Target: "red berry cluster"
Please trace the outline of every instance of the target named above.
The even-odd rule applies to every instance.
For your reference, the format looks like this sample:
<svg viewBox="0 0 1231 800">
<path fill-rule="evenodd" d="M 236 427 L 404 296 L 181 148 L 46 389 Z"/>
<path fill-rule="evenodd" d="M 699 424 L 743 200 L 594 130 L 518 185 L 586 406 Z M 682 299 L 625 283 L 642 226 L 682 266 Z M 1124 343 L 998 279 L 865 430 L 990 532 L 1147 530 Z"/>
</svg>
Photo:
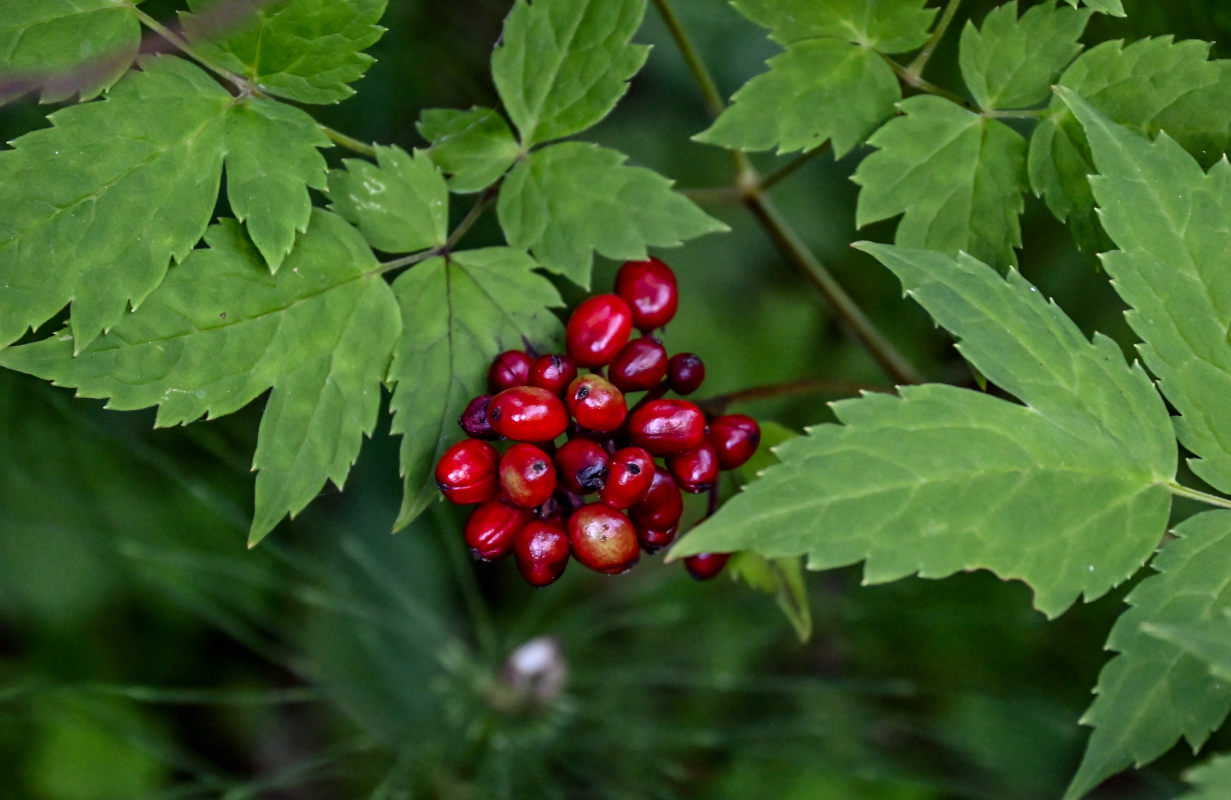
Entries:
<svg viewBox="0 0 1231 800">
<path fill-rule="evenodd" d="M 689 400 L 664 398 L 668 391 L 687 396 L 699 388 L 706 372 L 701 358 L 689 352 L 669 356 L 662 342 L 650 334 L 673 318 L 679 301 L 675 273 L 659 259 L 625 262 L 617 274 L 614 293 L 592 296 L 577 306 L 566 327 L 566 354 L 533 355 L 520 349 L 503 352 L 490 363 L 487 394 L 473 398 L 458 420 L 468 438 L 448 448 L 436 465 L 437 484 L 448 501 L 477 505 L 465 525 L 465 540 L 478 559 L 494 560 L 513 553 L 523 578 L 535 586 L 547 585 L 560 577 L 570 557 L 604 574 L 625 572 L 637 562 L 641 551 L 653 552 L 673 542 L 683 511 L 682 492 L 714 492 L 720 470 L 736 468 L 751 458 L 760 441 L 760 429 L 752 417 L 736 414 L 708 417 Z M 699 580 L 715 576 L 726 563 L 727 554 L 704 554 L 684 559 L 687 570 Z M 514 442 L 501 453 L 490 441 L 502 439 Z M 630 410 L 627 395 L 644 392 Z"/>
</svg>

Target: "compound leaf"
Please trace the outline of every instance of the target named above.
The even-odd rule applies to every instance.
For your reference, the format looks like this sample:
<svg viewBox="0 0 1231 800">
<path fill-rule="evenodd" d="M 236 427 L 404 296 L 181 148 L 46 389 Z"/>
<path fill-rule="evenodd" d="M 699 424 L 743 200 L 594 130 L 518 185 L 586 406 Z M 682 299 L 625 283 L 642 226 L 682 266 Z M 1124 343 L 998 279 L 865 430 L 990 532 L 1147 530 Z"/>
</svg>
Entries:
<svg viewBox="0 0 1231 800">
<path fill-rule="evenodd" d="M 939 321 L 963 338 L 963 354 L 993 381 L 1027 401 L 1024 407 L 978 392 L 937 385 L 903 388 L 901 398 L 873 395 L 832 405 L 843 425 L 820 425 L 775 450 L 781 460 L 673 548 L 673 559 L 696 552 L 752 550 L 770 558 L 806 554 L 809 568 L 820 569 L 865 561 L 865 580 L 878 583 L 913 574 L 937 578 L 959 570 L 986 568 L 1007 579 L 1020 578 L 1034 589 L 1036 606 L 1049 616 L 1060 613 L 1081 594 L 1091 600 L 1129 576 L 1148 558 L 1166 525 L 1171 501 L 1165 484 L 1174 473 L 1176 454 L 1165 407 L 1140 367 L 1129 368 L 1110 339 L 1087 342 L 1074 324 L 1014 272 L 1007 280 L 974 259 L 865 243 L 865 248 L 901 277 L 905 288 Z M 1010 351 L 998 351 L 1004 336 L 1018 343 Z"/>
<path fill-rule="evenodd" d="M 1231 145 L 1231 61 L 1207 61 L 1210 43 L 1195 41 L 1173 42 L 1170 36 L 1133 42 L 1127 46 L 1118 41 L 1103 43 L 1081 54 L 1062 74 L 1058 83 L 1083 98 L 1115 123 L 1125 125 L 1152 136 L 1165 129 L 1203 164 L 1210 165 Z M 1093 199 L 1086 176 L 1096 171 L 1082 129 L 1058 96 L 1033 132 L 1029 145 L 1028 168 L 1031 187 L 1060 221 L 1067 221 L 1079 246 L 1100 250 L 1106 243 L 1093 210 Z"/>
<path fill-rule="evenodd" d="M 893 115 L 894 103 L 901 98 L 900 84 L 890 68 L 874 50 L 836 39 L 824 38 L 792 43 L 785 52 L 768 60 L 769 71 L 752 79 L 732 97 L 733 101 L 710 128 L 694 137 L 698 141 L 750 150 L 762 150 L 777 146 L 779 153 L 813 149 L 832 139 L 835 156 L 842 156 Z"/>
<path fill-rule="evenodd" d="M 499 351 L 532 345 L 546 352 L 558 346 L 563 327 L 549 308 L 562 305 L 561 298 L 549 281 L 534 272 L 537 263 L 522 251 L 499 247 L 461 252 L 423 262 L 399 276 L 393 285 L 406 323 L 397 344 L 388 380 L 395 385 L 391 405 L 394 433 L 402 435 L 401 460 L 404 494 L 395 530 L 410 524 L 439 495 L 434 480 L 435 461 L 460 436 L 455 421 L 470 399 L 484 391 L 487 366 Z"/>
<path fill-rule="evenodd" d="M 272 388 L 260 430 L 254 465 L 258 470 L 255 514 L 249 542 L 259 541 L 283 515 L 300 511 L 329 478 L 340 486 L 377 417 L 380 388 L 401 323 L 392 291 L 380 277 L 368 274 L 377 263 L 360 235 L 336 215 L 318 210 L 278 274 L 273 276 L 235 221 L 226 220 L 207 231 L 208 248 L 194 251 L 135 312 L 73 357 L 73 337 L 67 333 L 0 352 L 0 364 L 75 388 L 82 397 L 109 398 L 108 407 L 122 410 L 158 406 L 156 425 L 163 426 L 231 413 Z"/>
<path fill-rule="evenodd" d="M 225 121 L 232 97 L 207 74 L 185 60 L 165 56 L 146 60 L 141 71 L 128 74 L 103 100 L 69 107 L 50 115 L 53 126 L 19 137 L 11 149 L 0 153 L 0 288 L 0 346 L 7 345 L 72 302 L 71 328 L 78 349 L 121 319 L 129 302 L 135 307 L 161 282 L 172 258 L 182 259 L 200 238 L 214 212 L 223 161 Z"/>
<path fill-rule="evenodd" d="M 895 238 L 897 244 L 907 247 L 923 247 L 951 254 L 963 251 L 997 266 L 1016 263 L 1015 248 L 1021 245 L 1019 217 L 1024 204 L 1026 142 L 1016 132 L 1000 122 L 969 111 L 937 96 L 921 95 L 901 101 L 897 106 L 905 114 L 889 121 L 868 140 L 878 150 L 863 160 L 852 179 L 861 186 L 855 216 L 858 227 L 902 214 Z"/>
<path fill-rule="evenodd" d="M 475 107 L 468 110 L 440 109 L 429 109 L 422 112 L 417 128 L 420 134 L 431 143 L 428 154 L 441 170 L 450 175 L 449 187 L 452 191 L 462 193 L 479 191 L 489 186 L 508 170 L 520 152 L 520 148 L 504 119 L 493 109 Z"/>
<path fill-rule="evenodd" d="M 512 247 L 531 250 L 542 265 L 584 287 L 589 286 L 593 252 L 618 260 L 646 258 L 646 246 L 673 246 L 703 234 L 727 229 L 724 224 L 704 213 L 689 200 L 671 190 L 671 181 L 646 168 L 624 166 L 626 156 L 616 151 L 581 142 L 565 142 L 538 150 L 512 169 L 501 188 L 497 210 L 507 241 Z"/>
<path fill-rule="evenodd" d="M 988 12 L 980 29 L 968 21 L 961 35 L 959 64 L 965 82 L 981 109 L 1007 109 L 1034 106 L 1050 99 L 1050 88 L 1060 73 L 1082 49 L 1079 39 L 1090 17 L 1090 11 L 1061 8 L 1046 4 L 1031 7 L 1018 19 L 1018 3 L 1013 0 Z"/>
<path fill-rule="evenodd" d="M 1098 12 L 1121 17 L 1126 16 L 1122 4 L 1122 0 L 1082 0 L 1084 5 Z M 1065 0 L 1070 6 L 1077 7 L 1078 0 Z"/>
<path fill-rule="evenodd" d="M 79 93 L 82 99 L 90 99 L 111 86 L 124 75 L 137 55 L 141 37 L 141 28 L 132 7 L 109 0 L 0 0 L 0 104 L 37 88 L 42 102 L 58 102 Z"/>
<path fill-rule="evenodd" d="M 250 97 L 233 107 L 228 115 L 226 133 L 226 156 L 227 196 L 235 217 L 246 224 L 248 233 L 272 271 L 276 270 L 293 245 L 296 233 L 306 230 L 312 207 L 308 187 L 323 190 L 326 185 L 326 163 L 318 148 L 330 146 L 330 142 L 317 123 L 305 112 L 283 103 Z"/>
<path fill-rule="evenodd" d="M 377 164 L 353 159 L 344 160 L 346 169 L 330 172 L 329 191 L 334 210 L 356 225 L 374 247 L 385 252 L 404 253 L 445 244 L 448 231 L 448 186 L 431 159 L 420 153 L 412 155 L 397 147 L 376 146 Z"/>
<path fill-rule="evenodd" d="M 1187 783 L 1194 787 L 1194 791 L 1182 796 L 1179 800 L 1227 800 L 1226 788 L 1231 785 L 1231 755 L 1225 754 L 1211 758 L 1203 764 L 1188 771 L 1184 776 Z"/>
<path fill-rule="evenodd" d="M 1078 799 L 1105 778 L 1129 766 L 1143 764 L 1163 754 L 1182 736 L 1195 748 L 1200 746 L 1231 710 L 1231 686 L 1212 677 L 1204 663 L 1177 646 L 1147 633 L 1142 626 L 1163 626 L 1216 618 L 1231 608 L 1231 513 L 1211 510 L 1188 519 L 1173 531 L 1179 538 L 1167 544 L 1152 562 L 1158 573 L 1142 581 L 1126 598 L 1130 608 L 1121 615 L 1110 632 L 1106 647 L 1119 653 L 1100 672 L 1094 701 L 1081 720 L 1094 728 L 1081 764 L 1066 793 L 1067 800 Z"/>
<path fill-rule="evenodd" d="M 385 10 L 386 0 L 275 0 L 251 4 L 251 18 L 233 19 L 236 5 L 228 0 L 190 0 L 189 7 L 194 13 L 181 13 L 184 33 L 195 49 L 211 62 L 243 76 L 265 92 L 300 102 L 317 104 L 341 102 L 355 92 L 349 85 L 361 77 L 374 59 L 362 51 L 376 42 L 385 30 L 377 24 Z"/>
<path fill-rule="evenodd" d="M 1174 421 L 1180 441 L 1198 457 L 1189 461 L 1194 472 L 1221 491 L 1231 491 L 1231 344 L 1226 336 L 1231 324 L 1231 277 L 1226 270 L 1226 255 L 1231 246 L 1231 164 L 1222 159 L 1206 174 L 1192 157 L 1164 133 L 1153 141 L 1113 123 L 1073 93 L 1062 89 L 1062 96 L 1085 129 L 1099 174 L 1091 181 L 1105 229 L 1120 249 L 1102 256 L 1117 291 L 1131 307 L 1125 317 L 1142 341 L 1138 350 L 1149 369 L 1159 378 L 1159 388 L 1181 415 Z"/>
<path fill-rule="evenodd" d="M 648 47 L 629 43 L 644 17 L 645 0 L 517 0 L 505 21 L 500 43 L 493 52 L 490 64 L 498 93 L 525 146 L 571 135 L 589 128 L 608 114 L 627 90 L 627 81 L 640 69 L 648 55 Z"/>
<path fill-rule="evenodd" d="M 915 49 L 926 43 L 937 8 L 924 8 L 926 0 L 733 0 L 734 7 L 750 20 L 772 31 L 771 38 L 783 44 L 810 38 L 833 38 L 863 45 L 882 53 L 899 53 Z"/>
</svg>

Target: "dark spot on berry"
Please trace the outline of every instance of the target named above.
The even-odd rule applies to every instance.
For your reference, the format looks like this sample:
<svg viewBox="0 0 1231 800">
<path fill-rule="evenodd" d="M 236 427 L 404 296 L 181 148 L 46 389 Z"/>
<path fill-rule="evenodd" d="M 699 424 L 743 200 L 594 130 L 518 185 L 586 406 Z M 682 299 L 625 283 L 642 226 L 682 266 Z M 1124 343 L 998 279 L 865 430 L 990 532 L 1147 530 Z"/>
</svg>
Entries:
<svg viewBox="0 0 1231 800">
<path fill-rule="evenodd" d="M 576 393 L 576 399 L 581 400 L 588 396 L 590 389 L 588 385 L 582 385 Z"/>
<path fill-rule="evenodd" d="M 607 468 L 598 465 L 583 468 L 578 472 L 577 477 L 578 484 L 589 492 L 600 490 L 605 483 L 607 475 Z"/>
<path fill-rule="evenodd" d="M 531 464 L 531 469 L 534 473 L 539 474 L 545 471 L 547 467 L 546 463 L 540 460 L 541 461 L 536 461 Z"/>
<path fill-rule="evenodd" d="M 759 445 L 761 438 L 760 432 L 750 435 L 749 440 L 754 446 Z"/>
<path fill-rule="evenodd" d="M 502 414 L 502 410 L 498 405 L 498 407 L 490 411 L 490 417 L 492 421 L 497 421 L 501 418 Z"/>
<path fill-rule="evenodd" d="M 635 463 L 630 463 L 626 465 L 626 466 L 629 473 L 633 475 L 637 475 L 641 473 L 641 468 Z"/>
</svg>

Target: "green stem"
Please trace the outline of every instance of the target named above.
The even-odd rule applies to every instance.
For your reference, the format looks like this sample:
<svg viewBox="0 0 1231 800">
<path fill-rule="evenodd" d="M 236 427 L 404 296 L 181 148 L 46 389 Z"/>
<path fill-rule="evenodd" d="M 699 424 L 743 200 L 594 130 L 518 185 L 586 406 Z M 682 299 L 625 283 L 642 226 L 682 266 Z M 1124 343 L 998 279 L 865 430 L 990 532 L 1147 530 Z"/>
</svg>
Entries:
<svg viewBox="0 0 1231 800">
<path fill-rule="evenodd" d="M 696 49 L 681 26 L 668 0 L 654 0 L 654 4 L 670 33 L 694 78 L 701 90 L 711 117 L 716 118 L 725 110 L 725 101 L 716 84 Z"/>
<path fill-rule="evenodd" d="M 906 71 L 917 78 L 921 76 L 925 67 L 953 19 L 960 4 L 961 0 L 949 0 L 936 27 L 931 34 L 929 38 L 910 65 L 906 67 Z"/>
<path fill-rule="evenodd" d="M 1053 112 L 1049 109 L 1043 108 L 1041 109 L 1013 110 L 1005 110 L 991 109 L 982 111 L 981 115 L 988 118 L 999 118 L 1040 119 Z"/>
<path fill-rule="evenodd" d="M 1231 499 L 1207 493 L 1184 486 L 1175 481 L 1165 484 L 1171 493 L 1179 497 L 1183 497 L 1205 503 L 1209 505 L 1221 508 L 1231 509 Z"/>
<path fill-rule="evenodd" d="M 965 99 L 958 95 L 934 84 L 913 73 L 893 59 L 884 54 L 879 54 L 884 62 L 890 67 L 902 82 L 920 91 L 947 99 L 964 108 L 970 108 L 969 104 Z"/>
<path fill-rule="evenodd" d="M 375 157 L 376 151 L 373 146 L 321 123 L 318 123 L 322 131 L 335 143 L 352 151 L 368 157 Z"/>
<path fill-rule="evenodd" d="M 432 258 L 450 253 L 465 234 L 476 222 L 497 197 L 499 182 L 487 189 L 450 234 L 443 245 L 381 263 L 368 274 L 383 274 L 398 269 L 415 265 Z"/>
<path fill-rule="evenodd" d="M 762 179 L 759 185 L 760 191 L 766 191 L 795 172 L 825 150 L 830 140 L 826 140 L 825 144 L 801 154 L 785 165 Z"/>
<path fill-rule="evenodd" d="M 709 413 L 718 414 L 724 413 L 728 407 L 744 403 L 797 395 L 824 394 L 843 396 L 853 396 L 866 392 L 888 393 L 893 391 L 893 387 L 840 380 L 820 379 L 802 379 L 774 384 L 762 385 L 704 399 L 697 401 L 697 405 Z"/>
</svg>

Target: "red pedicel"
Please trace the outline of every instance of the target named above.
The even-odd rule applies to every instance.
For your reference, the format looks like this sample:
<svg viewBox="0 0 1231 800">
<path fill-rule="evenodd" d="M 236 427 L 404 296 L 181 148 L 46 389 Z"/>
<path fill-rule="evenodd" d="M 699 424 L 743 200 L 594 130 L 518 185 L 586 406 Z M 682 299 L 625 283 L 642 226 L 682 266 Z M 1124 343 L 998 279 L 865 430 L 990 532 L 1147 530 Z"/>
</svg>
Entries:
<svg viewBox="0 0 1231 800">
<path fill-rule="evenodd" d="M 728 414 L 718 416 L 711 420 L 706 438 L 714 447 L 720 468 L 725 470 L 736 468 L 747 462 L 757 450 L 761 439 L 759 424 L 752 417 L 741 414 Z"/>
<path fill-rule="evenodd" d="M 503 390 L 492 398 L 488 408 L 488 419 L 496 432 L 512 440 L 524 442 L 547 442 L 553 440 L 565 431 L 568 425 L 568 413 L 563 403 L 557 396 L 542 388 L 527 386 L 521 386 Z"/>
<path fill-rule="evenodd" d="M 566 442 L 558 448 L 554 458 L 559 483 L 571 493 L 582 495 L 598 492 L 605 484 L 609 469 L 609 456 L 602 446 L 591 440 L 583 438 L 574 438 Z"/>
<path fill-rule="evenodd" d="M 482 440 L 468 438 L 456 443 L 446 450 L 436 464 L 435 475 L 438 487 L 447 499 L 456 504 L 481 503 L 496 492 L 499 455 L 493 446 Z"/>
<path fill-rule="evenodd" d="M 556 354 L 545 354 L 537 358 L 531 365 L 529 375 L 529 384 L 552 392 L 557 395 L 562 395 L 568 386 L 577 375 L 578 369 L 577 365 L 568 355 Z"/>
<path fill-rule="evenodd" d="M 611 457 L 607 480 L 600 493 L 600 501 L 618 509 L 628 508 L 642 499 L 650 489 L 655 472 L 654 462 L 648 451 L 638 447 L 628 447 L 616 451 Z"/>
<path fill-rule="evenodd" d="M 658 259 L 652 257 L 647 260 L 625 262 L 618 271 L 615 282 L 615 292 L 628 303 L 632 311 L 633 324 L 640 330 L 647 331 L 664 325 L 672 319 L 678 307 L 678 288 L 676 278 L 670 267 Z"/>
<path fill-rule="evenodd" d="M 671 390 L 681 395 L 687 395 L 697 390 L 703 382 L 705 377 L 705 369 L 703 361 L 696 354 L 684 352 L 673 356 L 669 359 L 667 376 Z"/>
<path fill-rule="evenodd" d="M 615 431 L 624 421 L 627 411 L 627 406 L 623 393 L 612 384 L 601 376 L 596 374 L 587 374 L 574 379 L 568 388 L 565 398 L 569 411 L 580 426 L 589 430 L 601 432 Z"/>
<path fill-rule="evenodd" d="M 623 392 L 646 390 L 655 386 L 666 376 L 668 367 L 668 356 L 662 343 L 652 337 L 644 336 L 629 341 L 617 354 L 612 362 L 608 373 L 610 381 Z"/>
<path fill-rule="evenodd" d="M 546 586 L 559 578 L 566 568 L 571 551 L 567 533 L 563 524 L 555 520 L 532 520 L 521 528 L 515 535 L 513 549 L 519 572 L 526 581 L 536 587 Z"/>
<path fill-rule="evenodd" d="M 533 360 L 526 352 L 518 350 L 508 350 L 497 355 L 490 366 L 488 374 L 488 387 L 490 392 L 494 393 L 507 389 L 528 384 L 530 368 Z"/>
<path fill-rule="evenodd" d="M 715 449 L 709 442 L 704 442 L 693 449 L 672 455 L 667 458 L 668 467 L 675 478 L 680 488 L 691 493 L 707 492 L 717 480 L 719 473 L 719 465 Z"/>
<path fill-rule="evenodd" d="M 602 503 L 593 503 L 577 509 L 568 519 L 568 535 L 574 557 L 586 567 L 603 573 L 614 574 L 626 571 L 636 563 L 640 555 L 639 544 L 633 524 L 624 514 Z"/>
<path fill-rule="evenodd" d="M 628 512 L 630 517 L 638 528 L 646 531 L 667 531 L 676 527 L 683 513 L 683 500 L 678 487 L 670 473 L 664 469 L 656 469 L 650 488 L 642 500 L 630 507 Z"/>
<path fill-rule="evenodd" d="M 499 466 L 499 480 L 504 495 L 512 504 L 525 508 L 533 508 L 546 502 L 552 495 L 557 485 L 556 470 L 550 458 L 538 447 L 532 444 L 519 443 L 512 446 L 501 458 Z"/>
<path fill-rule="evenodd" d="M 483 560 L 490 561 L 503 557 L 512 551 L 515 534 L 531 518 L 528 510 L 510 504 L 500 497 L 494 497 L 479 505 L 468 517 L 464 531 L 464 540 L 476 557 Z"/>
<path fill-rule="evenodd" d="M 697 580 L 708 580 L 719 574 L 725 566 L 730 557 L 730 553 L 701 553 L 684 558 L 684 566 L 692 577 Z"/>
<path fill-rule="evenodd" d="M 628 430 L 633 444 L 644 448 L 654 455 L 667 455 L 695 448 L 705 441 L 705 418 L 700 409 L 688 400 L 660 399 L 651 401 L 635 409 L 628 417 Z"/>
<path fill-rule="evenodd" d="M 603 366 L 610 362 L 628 340 L 632 327 L 632 314 L 627 303 L 616 294 L 604 294 L 590 297 L 579 305 L 570 317 L 566 329 L 566 349 L 569 356 L 581 367 L 595 368 Z"/>
</svg>

